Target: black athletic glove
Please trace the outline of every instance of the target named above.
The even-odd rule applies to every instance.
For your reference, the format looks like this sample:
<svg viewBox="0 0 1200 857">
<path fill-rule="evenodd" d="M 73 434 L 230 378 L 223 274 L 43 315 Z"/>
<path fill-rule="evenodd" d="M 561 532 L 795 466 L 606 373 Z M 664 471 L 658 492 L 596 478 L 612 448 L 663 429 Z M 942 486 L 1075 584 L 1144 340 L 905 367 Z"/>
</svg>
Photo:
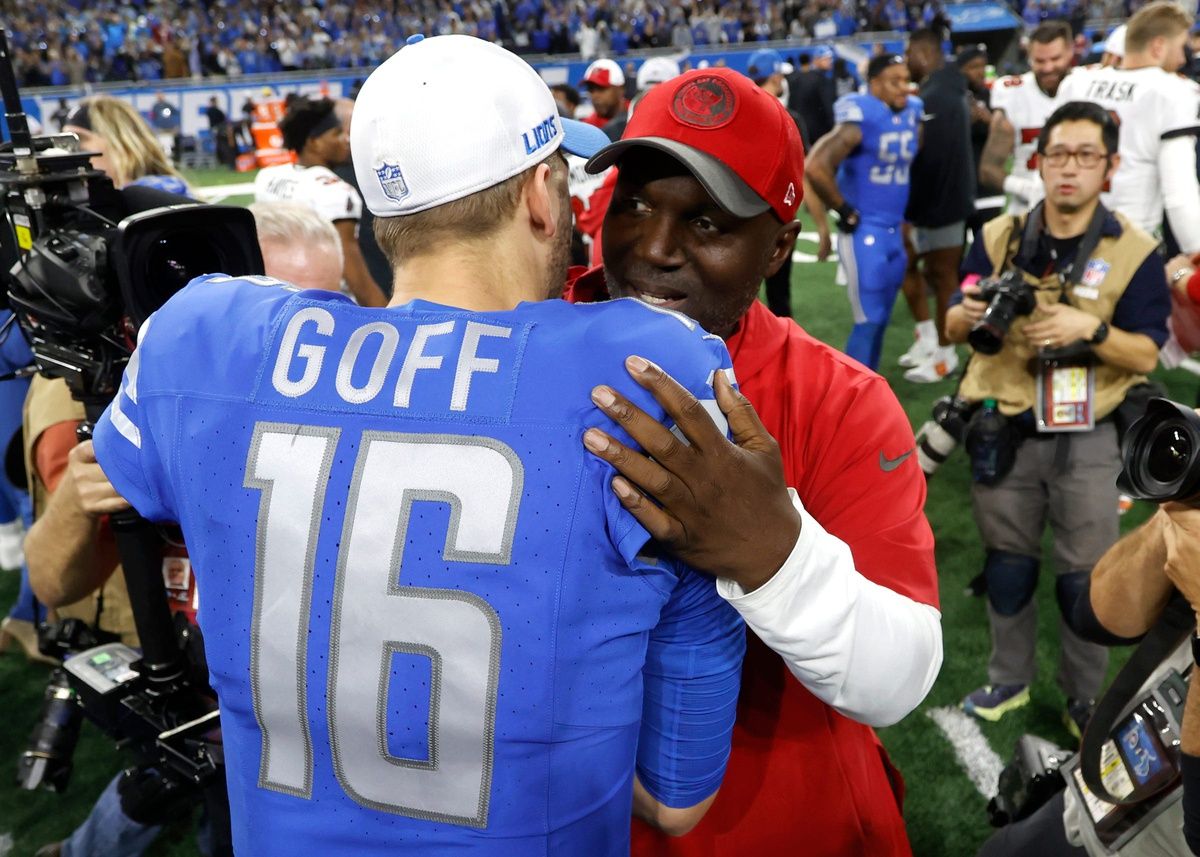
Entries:
<svg viewBox="0 0 1200 857">
<path fill-rule="evenodd" d="M 836 209 L 838 220 L 837 226 L 840 232 L 848 234 L 853 233 L 857 228 L 861 220 L 860 214 L 854 207 L 847 203 L 845 203 Z"/>
</svg>

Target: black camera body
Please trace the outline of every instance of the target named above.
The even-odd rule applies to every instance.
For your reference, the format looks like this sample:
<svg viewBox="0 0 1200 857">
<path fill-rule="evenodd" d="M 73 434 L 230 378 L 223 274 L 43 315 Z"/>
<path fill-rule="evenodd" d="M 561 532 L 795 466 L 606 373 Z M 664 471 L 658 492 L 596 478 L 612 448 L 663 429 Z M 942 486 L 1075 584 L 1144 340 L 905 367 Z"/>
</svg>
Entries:
<svg viewBox="0 0 1200 857">
<path fill-rule="evenodd" d="M 986 355 L 994 355 L 1002 349 L 1003 341 L 1016 317 L 1030 315 L 1037 306 L 1035 291 L 1019 270 L 1007 270 L 998 277 L 980 280 L 981 299 L 989 303 L 981 319 L 972 327 L 968 335 L 968 342 L 977 351 Z"/>
<path fill-rule="evenodd" d="M 987 810 L 990 823 L 997 828 L 1029 817 L 1048 800 L 1064 788 L 1066 784 L 1060 767 L 1075 754 L 1033 734 L 1025 734 L 1018 740 L 1012 760 L 1002 769 L 997 786 L 997 794 L 988 801 Z"/>
</svg>

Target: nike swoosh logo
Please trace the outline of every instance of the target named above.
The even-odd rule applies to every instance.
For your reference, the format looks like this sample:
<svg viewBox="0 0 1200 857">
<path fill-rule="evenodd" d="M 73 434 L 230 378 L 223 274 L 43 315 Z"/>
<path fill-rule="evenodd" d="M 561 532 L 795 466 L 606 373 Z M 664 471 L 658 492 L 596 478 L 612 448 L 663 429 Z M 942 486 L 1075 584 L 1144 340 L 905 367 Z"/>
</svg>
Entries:
<svg viewBox="0 0 1200 857">
<path fill-rule="evenodd" d="M 891 472 L 897 468 L 915 452 L 915 447 L 893 459 L 888 459 L 881 450 L 879 457 L 879 467 L 885 472 Z"/>
</svg>

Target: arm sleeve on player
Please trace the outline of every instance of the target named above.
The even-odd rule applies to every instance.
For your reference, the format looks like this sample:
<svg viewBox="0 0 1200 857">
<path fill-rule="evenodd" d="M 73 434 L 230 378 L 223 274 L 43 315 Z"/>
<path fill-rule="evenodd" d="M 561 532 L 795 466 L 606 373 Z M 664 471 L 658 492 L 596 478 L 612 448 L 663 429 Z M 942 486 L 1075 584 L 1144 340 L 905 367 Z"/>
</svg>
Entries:
<svg viewBox="0 0 1200 857">
<path fill-rule="evenodd" d="M 711 579 L 685 569 L 662 612 L 658 626 L 650 633 L 644 676 L 643 714 L 637 750 L 637 775 L 649 794 L 666 807 L 681 808 L 696 805 L 718 789 L 729 758 L 746 632 L 737 612 L 718 596 Z"/>
<path fill-rule="evenodd" d="M 160 440 L 150 422 L 148 405 L 144 396 L 146 367 L 157 359 L 154 355 L 156 342 L 149 333 L 158 314 L 146 320 L 139 332 L 138 344 L 128 363 L 117 394 L 96 425 L 94 433 L 94 445 L 97 459 L 107 477 L 118 492 L 144 517 L 153 521 L 177 521 L 178 517 L 166 473 L 166 468 L 159 446 Z"/>
<path fill-rule="evenodd" d="M 745 627 L 735 611 L 717 595 L 712 579 L 653 555 L 648 533 L 619 502 L 608 486 L 615 471 L 605 463 L 604 502 L 611 541 L 633 571 L 665 595 L 659 622 L 649 635 L 644 673 L 643 710 L 637 752 L 637 775 L 649 794 L 665 807 L 691 807 L 711 795 L 720 786 L 729 754 L 745 641 Z M 654 362 L 696 396 L 724 430 L 725 421 L 715 403 L 712 382 L 717 371 L 730 371 L 730 358 L 722 340 L 705 334 L 689 319 L 630 302 L 626 327 L 630 339 L 619 346 L 623 356 L 634 352 Z M 631 381 L 623 369 L 609 381 L 649 414 L 662 418 L 662 408 L 641 388 Z M 604 426 L 627 444 L 632 440 L 613 425 Z"/>
<path fill-rule="evenodd" d="M 1165 212 L 1173 233 L 1182 251 L 1189 254 L 1200 253 L 1200 183 L 1197 179 L 1196 160 L 1196 141 L 1194 136 L 1176 136 L 1161 141 L 1158 160 L 1159 175 L 1163 177 L 1162 186 Z"/>
<path fill-rule="evenodd" d="M 748 594 L 732 581 L 718 580 L 717 591 L 735 607 L 752 630 L 783 659 L 795 677 L 818 698 L 851 719 L 873 726 L 889 726 L 908 714 L 926 697 L 942 664 L 942 636 L 939 611 L 867 579 L 856 570 L 849 546 L 820 527 L 792 490 L 793 503 L 803 518 L 800 537 L 783 567 L 763 586 Z"/>
</svg>

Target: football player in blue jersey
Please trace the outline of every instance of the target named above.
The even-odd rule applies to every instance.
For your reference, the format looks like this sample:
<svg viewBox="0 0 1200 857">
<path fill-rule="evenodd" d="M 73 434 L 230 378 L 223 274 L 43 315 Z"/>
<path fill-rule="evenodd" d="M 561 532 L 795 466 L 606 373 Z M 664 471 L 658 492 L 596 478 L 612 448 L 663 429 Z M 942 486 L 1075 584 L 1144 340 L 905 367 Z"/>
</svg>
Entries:
<svg viewBox="0 0 1200 857">
<path fill-rule="evenodd" d="M 835 128 L 816 143 L 806 162 L 806 176 L 822 200 L 839 215 L 838 255 L 846 283 L 855 322 L 845 352 L 873 370 L 878 368 L 884 335 L 895 299 L 903 281 L 906 259 L 902 236 L 902 223 L 909 193 L 909 167 L 921 143 L 921 99 L 909 94 L 910 75 L 903 57 L 887 54 L 874 57 L 867 68 L 868 92 L 843 95 L 835 104 Z"/>
<path fill-rule="evenodd" d="M 251 855 L 348 854 L 628 855 L 631 811 L 671 834 L 683 834 L 699 820 L 718 791 L 728 757 L 745 637 L 740 620 L 708 579 L 654 552 L 646 532 L 610 490 L 614 468 L 584 451 L 579 438 L 598 425 L 627 438 L 592 406 L 592 390 L 606 382 L 662 419 L 663 409 L 625 373 L 625 359 L 636 352 L 652 359 L 703 401 L 728 388 L 730 362 L 724 343 L 685 317 L 632 299 L 581 307 L 553 300 L 565 282 L 571 219 L 564 151 L 587 158 L 608 141 L 601 133 L 559 118 L 551 92 L 529 65 L 493 44 L 459 35 L 411 41 L 369 77 L 358 99 L 351 140 L 360 184 L 395 273 L 393 302 L 385 309 L 361 308 L 337 293 L 298 290 L 270 278 L 212 275 L 194 280 L 144 324 L 119 393 L 95 430 L 95 456 L 117 490 L 147 519 L 181 523 L 194 564 L 211 681 L 220 699 L 235 851 Z"/>
</svg>

